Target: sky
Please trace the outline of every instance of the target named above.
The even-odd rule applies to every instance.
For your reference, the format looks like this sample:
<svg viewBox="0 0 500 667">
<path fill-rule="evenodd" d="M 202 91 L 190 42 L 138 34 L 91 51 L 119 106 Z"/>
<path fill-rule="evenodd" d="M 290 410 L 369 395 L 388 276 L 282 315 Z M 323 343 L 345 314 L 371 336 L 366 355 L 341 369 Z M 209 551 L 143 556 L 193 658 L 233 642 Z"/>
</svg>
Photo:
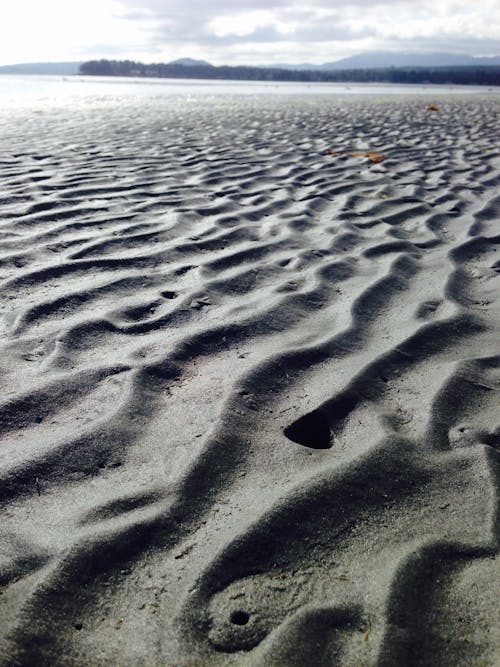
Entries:
<svg viewBox="0 0 500 667">
<path fill-rule="evenodd" d="M 444 52 L 467 53 L 473 55 L 500 55 L 500 2 L 496 0 L 302 0 L 298 3 L 291 0 L 0 0 L 0 65 L 30 62 L 79 61 L 95 58 L 130 59 L 146 62 L 165 62 L 184 57 L 207 60 L 215 65 L 232 64 L 325 63 L 370 50 Z"/>
</svg>

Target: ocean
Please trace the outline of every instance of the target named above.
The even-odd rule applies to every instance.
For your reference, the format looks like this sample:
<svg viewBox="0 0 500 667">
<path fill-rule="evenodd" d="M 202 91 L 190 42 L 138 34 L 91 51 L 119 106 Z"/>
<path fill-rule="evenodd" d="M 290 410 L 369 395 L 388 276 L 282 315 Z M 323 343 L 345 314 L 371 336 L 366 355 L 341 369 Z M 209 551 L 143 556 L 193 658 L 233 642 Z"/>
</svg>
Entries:
<svg viewBox="0 0 500 667">
<path fill-rule="evenodd" d="M 451 95 L 467 95 L 494 96 L 500 94 L 500 87 L 444 85 L 383 84 L 282 82 L 175 79 L 158 79 L 107 77 L 18 75 L 0 75 L 0 108 L 48 105 L 65 106 L 83 99 L 118 100 L 122 98 L 152 98 L 168 96 L 172 97 L 195 98 L 202 96 L 218 97 L 239 95 L 250 96 L 271 95 L 345 97 L 364 95 L 391 96 L 396 95 L 428 95 L 433 98 Z"/>
</svg>

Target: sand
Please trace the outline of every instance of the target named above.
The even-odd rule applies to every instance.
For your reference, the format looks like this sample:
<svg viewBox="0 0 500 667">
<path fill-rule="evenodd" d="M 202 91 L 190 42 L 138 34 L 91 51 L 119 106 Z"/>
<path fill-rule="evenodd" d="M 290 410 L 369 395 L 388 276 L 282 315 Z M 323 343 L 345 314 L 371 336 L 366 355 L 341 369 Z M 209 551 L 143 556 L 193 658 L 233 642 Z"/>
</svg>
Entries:
<svg viewBox="0 0 500 667">
<path fill-rule="evenodd" d="M 1 319 L 0 494 L 2 509 L 0 552 L 0 664 L 30 666 L 378 666 L 474 667 L 498 664 L 498 474 L 500 363 L 500 150 L 496 134 L 499 97 L 431 98 L 218 97 L 152 98 L 95 99 L 88 104 L 0 111 L 0 291 Z M 381 162 L 350 153 L 382 154 Z"/>
</svg>

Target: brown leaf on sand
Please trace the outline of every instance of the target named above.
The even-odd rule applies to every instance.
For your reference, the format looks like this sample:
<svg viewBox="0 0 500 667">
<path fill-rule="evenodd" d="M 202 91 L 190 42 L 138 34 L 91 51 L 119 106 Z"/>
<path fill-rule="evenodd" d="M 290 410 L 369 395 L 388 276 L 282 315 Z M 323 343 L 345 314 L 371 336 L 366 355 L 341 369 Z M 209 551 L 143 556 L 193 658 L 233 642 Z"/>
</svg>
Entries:
<svg viewBox="0 0 500 667">
<path fill-rule="evenodd" d="M 350 153 L 346 151 L 336 151 L 329 150 L 325 151 L 325 155 L 341 156 L 343 155 L 351 157 L 367 157 L 370 161 L 375 163 L 379 163 L 385 160 L 385 156 L 378 152 L 356 152 Z"/>
<path fill-rule="evenodd" d="M 440 109 L 440 107 L 436 105 L 427 105 L 426 108 L 427 111 L 439 111 Z"/>
</svg>

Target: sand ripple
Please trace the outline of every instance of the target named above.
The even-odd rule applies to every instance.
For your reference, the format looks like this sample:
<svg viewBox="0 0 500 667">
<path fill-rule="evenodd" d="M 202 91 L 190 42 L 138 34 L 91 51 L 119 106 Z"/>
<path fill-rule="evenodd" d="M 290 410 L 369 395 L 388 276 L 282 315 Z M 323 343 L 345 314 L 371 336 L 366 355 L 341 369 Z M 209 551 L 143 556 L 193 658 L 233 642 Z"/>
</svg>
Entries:
<svg viewBox="0 0 500 667">
<path fill-rule="evenodd" d="M 98 101 L 85 108 L 23 110 L 15 119 L 0 111 L 0 301 L 2 336 L 0 362 L 0 497 L 3 515 L 0 554 L 1 665 L 246 665 L 443 666 L 495 664 L 497 544 L 500 361 L 499 336 L 500 153 L 495 135 L 496 100 L 468 99 L 440 103 L 440 113 L 426 113 L 426 99 L 363 100 L 208 98 Z M 327 154 L 328 150 L 382 152 L 385 161 Z"/>
</svg>

